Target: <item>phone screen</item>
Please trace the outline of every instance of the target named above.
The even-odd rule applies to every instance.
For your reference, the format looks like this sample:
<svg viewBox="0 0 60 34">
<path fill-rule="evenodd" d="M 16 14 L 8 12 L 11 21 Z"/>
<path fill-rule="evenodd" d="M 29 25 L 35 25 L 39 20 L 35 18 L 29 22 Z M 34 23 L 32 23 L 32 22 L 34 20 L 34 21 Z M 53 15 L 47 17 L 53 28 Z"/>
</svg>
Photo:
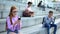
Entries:
<svg viewBox="0 0 60 34">
<path fill-rule="evenodd" d="M 21 20 L 21 18 L 18 18 L 18 20 Z"/>
</svg>

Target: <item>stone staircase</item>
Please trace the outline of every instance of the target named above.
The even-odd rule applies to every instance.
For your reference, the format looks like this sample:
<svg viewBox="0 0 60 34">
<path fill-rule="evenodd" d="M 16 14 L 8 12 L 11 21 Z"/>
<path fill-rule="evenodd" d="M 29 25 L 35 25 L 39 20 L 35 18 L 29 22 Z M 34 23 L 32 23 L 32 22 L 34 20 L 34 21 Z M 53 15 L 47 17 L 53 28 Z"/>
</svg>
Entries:
<svg viewBox="0 0 60 34">
<path fill-rule="evenodd" d="M 35 13 L 35 16 L 34 17 L 21 17 L 21 22 L 22 22 L 22 29 L 18 31 L 23 34 L 47 34 L 47 31 L 46 28 L 43 27 L 43 25 L 42 25 L 42 18 L 48 14 L 49 10 L 53 10 L 54 13 L 54 17 L 56 17 L 56 21 L 55 24 L 57 24 L 59 30 L 60 26 L 59 24 L 60 24 L 60 21 L 59 21 L 60 20 L 60 13 L 59 12 L 52 9 L 48 9 L 48 8 L 46 8 L 46 11 L 42 11 L 42 10 L 40 10 L 39 8 L 36 7 L 32 7 L 32 10 L 34 10 Z M 2 9 L 0 10 L 0 18 L 1 18 L 1 12 L 3 12 L 3 15 L 2 16 L 4 18 L 0 19 L 0 31 L 5 31 L 5 28 L 6 26 L 5 25 L 6 25 L 6 18 L 8 16 L 9 13 L 9 10 L 12 5 L 16 5 L 18 9 L 18 14 L 19 16 L 22 16 L 22 13 L 24 10 L 25 9 L 25 6 L 27 4 L 19 3 L 19 2 L 15 2 L 15 1 L 3 1 L 3 2 L 0 2 L 0 8 Z M 6 34 L 6 32 L 0 33 L 0 34 Z M 51 29 L 51 33 L 53 32 L 53 28 Z M 1 8 L 3 6 L 3 8 Z M 1 6 L 1 5 L 3 5 Z"/>
<path fill-rule="evenodd" d="M 30 22 L 30 23 L 27 22 L 25 24 L 26 24 L 26 26 L 23 26 L 24 28 L 22 28 L 21 30 L 18 31 L 23 34 L 47 34 L 47 31 L 46 28 L 44 28 L 42 24 L 35 25 L 33 24 L 32 26 L 30 23 L 33 23 L 33 22 Z M 55 24 L 57 24 L 58 27 L 57 27 L 59 29 L 60 28 L 60 25 L 59 24 L 60 24 L 60 21 L 59 21 L 60 19 L 56 19 Z M 52 28 L 50 29 L 51 32 L 50 33 L 52 33 L 54 29 Z M 4 28 L 6 26 L 4 25 L 4 27 L 3 26 L 1 26 L 1 29 L 2 29 L 2 27 L 3 27 L 3 29 L 6 29 Z M 6 32 L 4 32 L 0 34 L 6 34 Z M 3 19 L 2 20 L 0 20 L 0 23 L 1 23 L 1 21 L 4 21 L 5 22 Z M 29 23 L 30 25 L 28 25 Z M 22 21 L 23 24 L 24 24 Z M 27 20 L 27 19 L 26 19 Z M 29 21 L 29 20 L 28 20 Z M 28 24 L 27 23 L 28 23 Z M 28 27 L 27 27 L 28 26 Z"/>
</svg>

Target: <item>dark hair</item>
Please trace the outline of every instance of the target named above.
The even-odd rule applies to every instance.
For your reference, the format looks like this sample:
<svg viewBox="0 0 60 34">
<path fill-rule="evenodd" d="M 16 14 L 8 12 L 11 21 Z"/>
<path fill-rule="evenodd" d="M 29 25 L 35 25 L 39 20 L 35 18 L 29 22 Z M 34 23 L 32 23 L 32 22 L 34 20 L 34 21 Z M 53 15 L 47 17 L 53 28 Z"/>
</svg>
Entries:
<svg viewBox="0 0 60 34">
<path fill-rule="evenodd" d="M 32 4 L 32 2 L 28 2 L 28 4 Z"/>
<path fill-rule="evenodd" d="M 53 13 L 53 11 L 49 11 L 49 13 Z"/>
<path fill-rule="evenodd" d="M 37 6 L 38 7 L 40 7 L 42 3 L 42 1 L 40 1 Z"/>
</svg>

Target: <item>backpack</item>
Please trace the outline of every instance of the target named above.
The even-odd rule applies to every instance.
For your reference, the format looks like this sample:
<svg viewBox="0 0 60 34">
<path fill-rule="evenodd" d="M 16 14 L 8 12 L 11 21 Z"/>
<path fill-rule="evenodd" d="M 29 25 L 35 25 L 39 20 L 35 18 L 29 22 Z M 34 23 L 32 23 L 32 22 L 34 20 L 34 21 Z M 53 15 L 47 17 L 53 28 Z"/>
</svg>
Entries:
<svg viewBox="0 0 60 34">
<path fill-rule="evenodd" d="M 43 16 L 42 25 L 44 22 L 45 16 L 44 18 Z"/>
<path fill-rule="evenodd" d="M 5 28 L 6 32 L 8 28 L 7 27 L 7 21 L 6 24 L 6 30 Z"/>
</svg>

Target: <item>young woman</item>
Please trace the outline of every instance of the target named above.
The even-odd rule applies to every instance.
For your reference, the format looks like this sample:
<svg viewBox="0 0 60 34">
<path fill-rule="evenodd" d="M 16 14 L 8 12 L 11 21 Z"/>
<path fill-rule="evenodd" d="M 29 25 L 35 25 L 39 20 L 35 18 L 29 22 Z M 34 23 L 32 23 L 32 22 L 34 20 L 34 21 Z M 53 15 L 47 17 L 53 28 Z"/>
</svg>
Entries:
<svg viewBox="0 0 60 34">
<path fill-rule="evenodd" d="M 34 13 L 32 9 L 31 8 L 32 2 L 28 2 L 28 5 L 23 13 L 23 17 L 33 17 L 34 15 Z"/>
<path fill-rule="evenodd" d="M 20 18 L 16 15 L 17 13 L 17 8 L 14 6 L 12 6 L 10 10 L 9 16 L 8 16 L 6 20 L 6 24 L 7 34 L 9 34 L 11 32 L 18 34 L 18 31 L 21 27 Z"/>
</svg>

